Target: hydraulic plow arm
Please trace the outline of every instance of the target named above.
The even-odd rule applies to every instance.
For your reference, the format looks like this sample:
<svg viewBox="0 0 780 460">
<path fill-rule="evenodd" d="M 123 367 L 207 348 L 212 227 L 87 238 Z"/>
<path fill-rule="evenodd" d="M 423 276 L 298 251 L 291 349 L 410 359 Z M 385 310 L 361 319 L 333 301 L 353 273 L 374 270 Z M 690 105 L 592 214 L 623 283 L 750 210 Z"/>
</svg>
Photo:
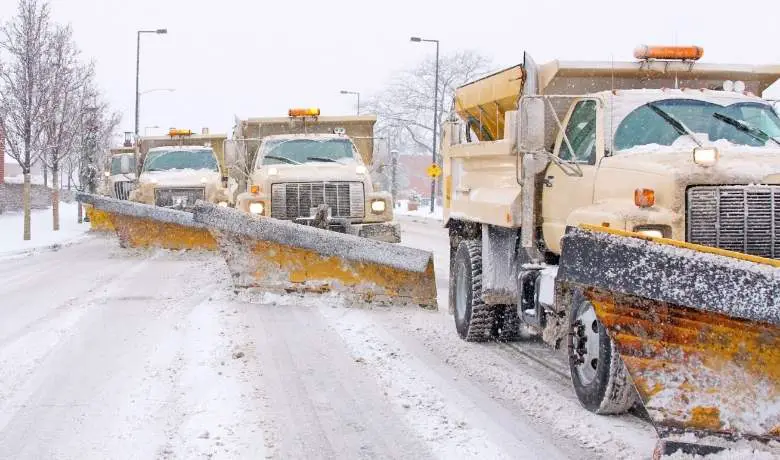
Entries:
<svg viewBox="0 0 780 460">
<path fill-rule="evenodd" d="M 194 221 L 208 228 L 215 237 L 237 288 L 252 288 L 268 291 L 328 292 L 337 291 L 362 301 L 388 301 L 409 303 L 432 308 L 436 307 L 436 290 L 432 254 L 429 252 L 265 217 L 257 217 L 235 210 L 198 202 L 195 207 Z"/>
<path fill-rule="evenodd" d="M 216 250 L 217 246 L 216 242 L 211 234 L 205 226 L 194 222 L 192 213 L 122 200 L 118 200 L 97 195 L 77 193 L 77 201 L 88 204 L 92 209 L 92 216 L 99 216 L 104 228 L 110 227 L 115 229 L 122 247 L 154 247 L 173 250 L 196 249 Z"/>
<path fill-rule="evenodd" d="M 744 439 L 765 441 L 780 440 L 780 262 L 706 247 L 596 227 L 585 227 L 571 231 L 564 237 L 560 268 L 557 279 L 559 294 L 565 297 L 573 290 L 579 290 L 592 302 L 598 318 L 614 342 L 659 435 L 656 456 L 680 449 L 692 453 L 709 453 L 728 445 L 712 441 Z M 679 435 L 692 432 L 700 441 L 693 443 Z"/>
</svg>

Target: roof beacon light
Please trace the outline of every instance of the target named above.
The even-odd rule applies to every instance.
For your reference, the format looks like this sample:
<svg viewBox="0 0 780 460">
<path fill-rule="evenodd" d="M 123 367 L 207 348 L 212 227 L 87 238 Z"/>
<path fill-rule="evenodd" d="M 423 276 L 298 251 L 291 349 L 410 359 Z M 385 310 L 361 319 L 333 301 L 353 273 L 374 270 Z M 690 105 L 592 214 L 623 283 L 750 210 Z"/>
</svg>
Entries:
<svg viewBox="0 0 780 460">
<path fill-rule="evenodd" d="M 293 108 L 289 109 L 288 113 L 290 117 L 318 117 L 320 114 L 320 108 Z"/>
<path fill-rule="evenodd" d="M 696 46 L 653 46 L 643 45 L 638 47 L 634 51 L 634 58 L 641 60 L 673 60 L 696 61 L 702 58 L 704 52 L 703 48 Z"/>
<path fill-rule="evenodd" d="M 169 137 L 185 136 L 189 136 L 194 135 L 192 131 L 188 129 L 181 129 L 171 128 L 168 133 Z"/>
</svg>

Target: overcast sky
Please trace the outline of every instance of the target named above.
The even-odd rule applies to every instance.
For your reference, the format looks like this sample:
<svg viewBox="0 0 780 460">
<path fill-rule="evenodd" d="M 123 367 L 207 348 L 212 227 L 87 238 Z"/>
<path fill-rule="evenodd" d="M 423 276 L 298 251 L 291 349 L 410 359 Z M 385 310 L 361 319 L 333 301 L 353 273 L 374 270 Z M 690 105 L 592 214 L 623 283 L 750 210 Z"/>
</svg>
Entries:
<svg viewBox="0 0 780 460">
<path fill-rule="evenodd" d="M 213 132 L 230 132 L 234 117 L 283 116 L 291 106 L 319 106 L 324 115 L 353 113 L 355 97 L 338 94 L 341 89 L 360 91 L 364 100 L 380 89 L 395 71 L 412 66 L 434 50 L 432 44 L 408 42 L 411 35 L 440 39 L 442 53 L 459 49 L 475 49 L 491 58 L 497 69 L 520 63 L 524 49 L 540 63 L 551 59 L 630 60 L 636 44 L 695 44 L 705 48 L 703 61 L 754 64 L 780 63 L 780 0 L 733 1 L 655 0 L 641 3 L 623 0 L 545 1 L 496 0 L 479 2 L 454 0 L 446 2 L 418 0 L 369 1 L 157 0 L 51 0 L 54 20 L 73 25 L 75 38 L 85 57 L 95 59 L 99 84 L 115 108 L 124 114 L 122 130 L 133 130 L 136 29 L 168 28 L 168 35 L 143 35 L 141 46 L 141 90 L 175 87 L 175 92 L 154 92 L 141 97 L 141 135 L 145 126 L 178 127 L 198 130 L 206 125 Z M 1 0 L 0 17 L 4 22 L 15 12 L 16 0 Z M 780 98 L 780 91 L 773 89 L 772 95 Z"/>
</svg>

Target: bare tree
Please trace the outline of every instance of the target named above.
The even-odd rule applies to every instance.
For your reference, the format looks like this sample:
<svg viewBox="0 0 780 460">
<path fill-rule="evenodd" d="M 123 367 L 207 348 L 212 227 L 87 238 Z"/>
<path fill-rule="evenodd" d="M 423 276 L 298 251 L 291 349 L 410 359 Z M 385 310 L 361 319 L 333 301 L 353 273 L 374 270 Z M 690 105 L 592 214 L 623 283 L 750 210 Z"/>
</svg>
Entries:
<svg viewBox="0 0 780 460">
<path fill-rule="evenodd" d="M 377 132 L 391 135 L 396 134 L 396 148 L 400 150 L 432 153 L 433 117 L 433 103 L 435 72 L 435 57 L 430 57 L 412 69 L 402 72 L 391 81 L 385 89 L 369 101 L 367 108 L 378 115 Z M 439 121 L 448 119 L 453 109 L 452 102 L 456 88 L 484 74 L 489 68 L 490 62 L 488 58 L 473 51 L 460 51 L 441 57 L 439 62 L 438 117 Z"/>
<path fill-rule="evenodd" d="M 37 0 L 19 0 L 16 16 L 0 27 L 0 50 L 2 58 L 0 62 L 0 123 L 6 136 L 6 142 L 9 156 L 18 162 L 24 175 L 24 240 L 31 240 L 30 221 L 30 170 L 37 161 L 42 150 L 47 117 L 51 65 L 48 61 L 51 56 L 52 35 L 50 31 L 49 8 L 47 3 L 42 3 Z"/>
<path fill-rule="evenodd" d="M 90 102 L 87 97 L 88 93 L 85 88 L 94 76 L 92 65 L 83 66 L 79 61 L 79 53 L 73 41 L 70 27 L 61 27 L 54 32 L 51 49 L 51 82 L 47 113 L 49 116 L 44 129 L 45 145 L 41 158 L 44 166 L 52 172 L 52 204 L 53 230 L 59 230 L 60 170 L 63 160 L 74 153 L 80 129 L 81 113 Z"/>
<path fill-rule="evenodd" d="M 392 80 L 385 89 L 369 101 L 367 108 L 378 115 L 377 129 L 378 135 L 389 136 L 392 141 L 393 148 L 405 153 L 433 154 L 432 140 L 434 127 L 434 91 L 436 62 L 433 56 L 411 69 L 400 73 Z M 439 62 L 438 115 L 439 124 L 450 117 L 454 109 L 452 102 L 456 88 L 486 73 L 491 61 L 486 57 L 474 51 L 459 51 L 441 57 Z M 407 182 L 409 175 L 424 175 L 422 171 L 404 171 L 397 176 L 403 182 Z M 437 163 L 441 165 L 441 158 L 437 147 Z M 441 196 L 441 182 L 437 193 Z M 384 163 L 390 162 L 390 158 L 385 158 Z"/>
</svg>

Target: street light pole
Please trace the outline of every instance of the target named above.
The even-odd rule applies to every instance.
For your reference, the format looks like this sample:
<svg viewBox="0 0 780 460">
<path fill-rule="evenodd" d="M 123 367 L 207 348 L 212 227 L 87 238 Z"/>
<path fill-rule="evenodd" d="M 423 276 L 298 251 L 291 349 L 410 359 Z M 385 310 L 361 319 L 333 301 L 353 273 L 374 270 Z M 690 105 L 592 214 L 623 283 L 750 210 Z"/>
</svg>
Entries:
<svg viewBox="0 0 780 460">
<path fill-rule="evenodd" d="M 419 37 L 411 37 L 409 41 L 416 42 L 426 42 L 435 43 L 436 47 L 435 68 L 434 97 L 434 108 L 432 158 L 432 164 L 437 164 L 437 145 L 438 123 L 438 91 L 439 69 L 439 40 L 433 39 L 423 39 Z M 430 213 L 434 213 L 436 185 L 436 178 L 432 176 L 431 180 Z"/>
<path fill-rule="evenodd" d="M 137 43 L 136 66 L 136 76 L 135 99 L 135 116 L 134 131 L 136 138 L 139 133 L 139 117 L 140 113 L 139 109 L 140 99 L 139 85 L 140 67 L 140 38 L 142 33 L 167 34 L 167 29 L 157 29 L 153 30 L 137 30 Z"/>
<path fill-rule="evenodd" d="M 357 115 L 360 115 L 360 93 L 358 92 L 353 91 L 341 90 L 340 93 L 343 94 L 349 94 L 356 95 L 357 97 Z"/>
</svg>

